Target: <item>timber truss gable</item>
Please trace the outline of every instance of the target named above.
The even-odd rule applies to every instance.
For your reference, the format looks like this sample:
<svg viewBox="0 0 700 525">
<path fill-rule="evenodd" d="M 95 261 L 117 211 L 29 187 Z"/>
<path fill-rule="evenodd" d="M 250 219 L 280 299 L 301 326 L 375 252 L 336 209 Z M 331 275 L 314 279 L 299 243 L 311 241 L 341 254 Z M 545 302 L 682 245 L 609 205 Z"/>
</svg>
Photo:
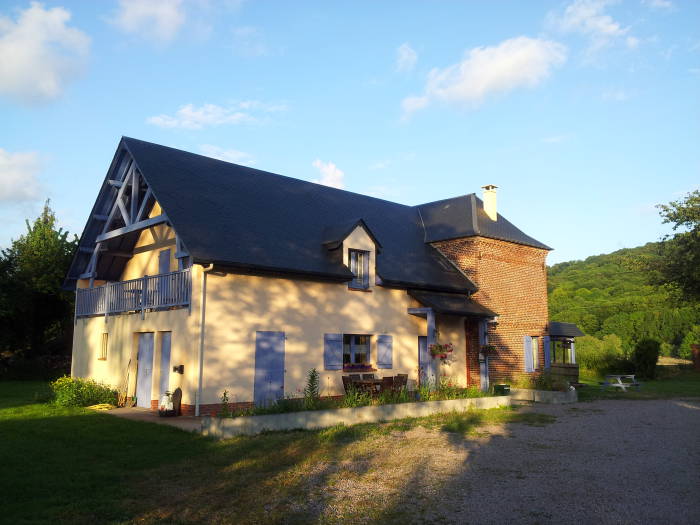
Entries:
<svg viewBox="0 0 700 525">
<path fill-rule="evenodd" d="M 142 231 L 163 224 L 167 224 L 172 227 L 165 211 L 161 211 L 158 215 L 152 216 L 157 200 L 150 186 L 127 149 L 122 145 L 116 154 L 85 228 L 66 283 L 80 279 L 89 279 L 91 288 L 95 280 L 118 281 L 126 263 L 133 255 L 134 247 Z M 176 232 L 176 250 L 175 257 L 179 259 L 181 268 L 189 264 L 189 254 Z"/>
</svg>

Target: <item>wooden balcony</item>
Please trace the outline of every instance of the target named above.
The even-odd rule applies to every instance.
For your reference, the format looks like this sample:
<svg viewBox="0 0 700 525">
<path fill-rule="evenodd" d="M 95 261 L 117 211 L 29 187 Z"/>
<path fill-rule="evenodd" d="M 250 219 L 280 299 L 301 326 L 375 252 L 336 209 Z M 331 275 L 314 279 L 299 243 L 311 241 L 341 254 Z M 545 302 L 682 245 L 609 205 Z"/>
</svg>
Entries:
<svg viewBox="0 0 700 525">
<path fill-rule="evenodd" d="M 76 304 L 75 311 L 76 317 L 83 317 L 101 315 L 111 315 L 132 312 L 139 312 L 143 314 L 148 310 L 155 310 L 189 306 L 191 298 L 191 272 L 189 268 L 183 270 L 125 281 L 110 283 L 101 286 L 76 290 Z"/>
</svg>

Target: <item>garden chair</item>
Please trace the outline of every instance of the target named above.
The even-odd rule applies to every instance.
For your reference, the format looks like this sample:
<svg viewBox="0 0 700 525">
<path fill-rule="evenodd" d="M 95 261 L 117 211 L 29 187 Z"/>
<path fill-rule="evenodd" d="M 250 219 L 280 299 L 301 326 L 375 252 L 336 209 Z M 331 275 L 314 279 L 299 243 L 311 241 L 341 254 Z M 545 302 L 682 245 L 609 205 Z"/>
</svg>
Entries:
<svg viewBox="0 0 700 525">
<path fill-rule="evenodd" d="M 407 384 L 408 375 L 406 374 L 399 374 L 395 377 L 393 386 L 394 390 L 399 391 L 405 388 L 406 388 Z"/>
<path fill-rule="evenodd" d="M 361 380 L 361 378 L 360 374 L 350 374 L 349 377 L 350 381 L 353 382 Z"/>
<path fill-rule="evenodd" d="M 384 377 L 382 378 L 382 382 L 380 390 L 381 392 L 390 391 L 394 389 L 394 379 L 393 375 L 388 377 Z"/>
<path fill-rule="evenodd" d="M 176 417 L 181 415 L 181 407 L 182 391 L 178 386 L 174 391 L 171 397 L 173 405 L 173 409 Z"/>
<path fill-rule="evenodd" d="M 352 381 L 350 376 L 342 376 L 342 380 L 345 393 L 348 394 L 351 389 L 353 388 L 352 385 Z"/>
<path fill-rule="evenodd" d="M 371 373 L 367 374 L 362 374 L 362 380 L 374 380 L 375 378 L 375 374 Z"/>
</svg>

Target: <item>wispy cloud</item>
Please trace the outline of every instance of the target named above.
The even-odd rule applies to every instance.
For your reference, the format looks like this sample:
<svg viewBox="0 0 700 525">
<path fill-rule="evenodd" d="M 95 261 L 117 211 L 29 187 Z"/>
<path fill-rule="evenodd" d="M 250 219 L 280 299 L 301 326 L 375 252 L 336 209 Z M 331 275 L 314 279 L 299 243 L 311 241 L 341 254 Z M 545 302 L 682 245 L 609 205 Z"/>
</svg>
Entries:
<svg viewBox="0 0 700 525">
<path fill-rule="evenodd" d="M 629 36 L 629 28 L 623 26 L 610 15 L 606 13 L 606 8 L 616 0 L 575 0 L 564 8 L 563 13 L 551 12 L 547 15 L 547 24 L 564 33 L 576 33 L 588 37 L 590 42 L 588 50 L 589 56 L 609 45 L 615 40 Z M 639 44 L 639 39 L 630 36 L 625 42 L 629 47 L 634 48 Z"/>
<path fill-rule="evenodd" d="M 224 161 L 244 165 L 253 165 L 255 162 L 254 158 L 248 153 L 234 149 L 228 149 L 209 144 L 202 144 L 199 148 L 203 155 Z"/>
<path fill-rule="evenodd" d="M 90 47 L 90 39 L 85 33 L 68 25 L 72 15 L 69 11 L 60 7 L 45 9 L 41 3 L 32 2 L 29 8 L 20 11 L 16 21 L 0 15 L 0 93 L 27 104 L 44 102 L 60 95 L 65 85 L 81 73 L 86 65 Z"/>
<path fill-rule="evenodd" d="M 243 57 L 252 58 L 262 56 L 269 54 L 269 49 L 265 41 L 264 36 L 259 28 L 247 26 L 233 28 L 233 49 L 236 54 Z"/>
<path fill-rule="evenodd" d="M 111 20 L 115 25 L 125 32 L 163 43 L 173 40 L 185 22 L 186 18 L 183 4 L 183 0 L 119 0 L 119 5 Z"/>
<path fill-rule="evenodd" d="M 630 94 L 626 90 L 622 89 L 611 89 L 603 92 L 601 96 L 603 100 L 617 102 L 622 102 L 626 101 L 630 98 Z"/>
<path fill-rule="evenodd" d="M 383 160 L 374 163 L 367 167 L 371 171 L 373 171 L 382 170 L 387 168 L 391 165 L 391 161 L 387 160 Z"/>
<path fill-rule="evenodd" d="M 318 170 L 321 176 L 319 179 L 314 179 L 313 182 L 340 189 L 344 188 L 344 172 L 337 167 L 333 162 L 324 162 L 319 159 L 313 161 L 312 166 Z"/>
<path fill-rule="evenodd" d="M 643 0 L 643 4 L 644 4 L 653 9 L 670 9 L 674 8 L 674 3 L 670 0 Z"/>
<path fill-rule="evenodd" d="M 406 42 L 399 46 L 396 51 L 396 60 L 395 69 L 399 72 L 409 72 L 414 68 L 418 58 L 416 51 Z"/>
<path fill-rule="evenodd" d="M 224 106 L 213 104 L 204 104 L 198 107 L 192 104 L 187 104 L 180 107 L 174 115 L 163 114 L 147 118 L 146 122 L 159 127 L 166 128 L 201 129 L 206 127 L 236 124 L 253 123 L 262 121 L 260 115 L 272 113 L 286 110 L 286 106 L 282 104 L 268 104 L 258 101 L 244 101 Z"/>
<path fill-rule="evenodd" d="M 557 42 L 521 36 L 507 40 L 496 46 L 474 48 L 465 52 L 464 60 L 443 69 L 435 68 L 429 73 L 424 94 L 405 98 L 402 103 L 404 117 L 424 108 L 434 101 L 468 107 L 477 107 L 488 96 L 498 93 L 506 93 L 520 87 L 535 87 L 550 75 L 551 69 L 566 62 L 567 49 Z"/>
<path fill-rule="evenodd" d="M 7 202 L 14 203 L 39 199 L 40 187 L 37 177 L 41 167 L 39 156 L 36 152 L 19 152 L 13 153 L 0 148 L 0 202 Z"/>
</svg>

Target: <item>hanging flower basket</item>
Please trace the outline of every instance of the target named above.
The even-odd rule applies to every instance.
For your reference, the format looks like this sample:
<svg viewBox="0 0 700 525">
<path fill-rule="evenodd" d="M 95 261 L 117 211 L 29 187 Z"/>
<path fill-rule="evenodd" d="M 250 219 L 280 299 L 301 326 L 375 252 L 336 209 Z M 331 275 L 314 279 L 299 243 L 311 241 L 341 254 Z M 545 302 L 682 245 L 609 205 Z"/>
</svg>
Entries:
<svg viewBox="0 0 700 525">
<path fill-rule="evenodd" d="M 486 356 L 492 356 L 497 354 L 497 350 L 495 345 L 488 344 L 490 345 L 482 345 L 481 348 L 481 353 L 485 355 Z"/>
<path fill-rule="evenodd" d="M 441 343 L 430 344 L 429 349 L 431 356 L 435 359 L 439 358 L 444 361 L 444 360 L 448 359 L 454 350 L 452 343 L 447 343 L 439 344 Z"/>
</svg>

